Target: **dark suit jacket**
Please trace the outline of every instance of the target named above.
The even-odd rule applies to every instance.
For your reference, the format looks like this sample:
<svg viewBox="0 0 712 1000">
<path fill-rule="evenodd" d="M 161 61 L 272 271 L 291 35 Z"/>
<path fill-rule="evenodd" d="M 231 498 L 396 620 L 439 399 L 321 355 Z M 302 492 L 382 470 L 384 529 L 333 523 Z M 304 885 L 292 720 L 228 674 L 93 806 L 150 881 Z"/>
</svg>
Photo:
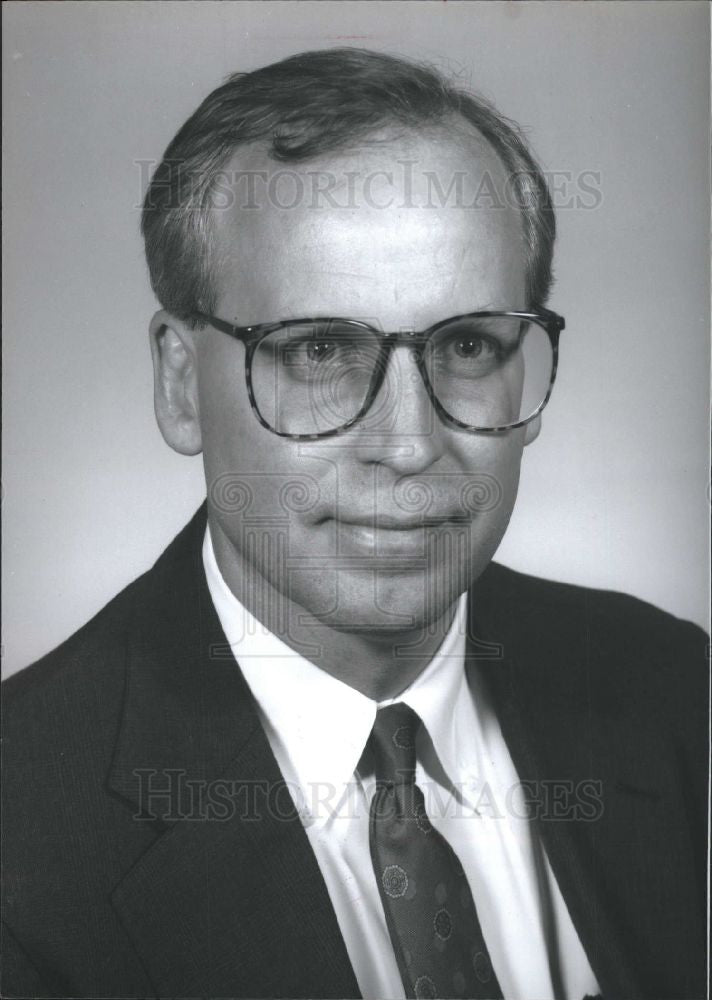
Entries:
<svg viewBox="0 0 712 1000">
<path fill-rule="evenodd" d="M 207 589 L 200 555 L 206 515 L 203 507 L 147 574 L 135 581 L 65 644 L 4 684 L 4 910 L 3 997 L 358 997 L 358 988 L 323 880 L 268 745 L 246 683 L 230 654 Z M 704 635 L 699 629 L 629 597 L 534 579 L 492 564 L 474 587 L 468 655 L 478 659 L 487 677 L 513 760 L 539 811 L 538 830 L 604 997 L 696 998 L 704 995 L 706 850 L 707 676 Z M 223 808 L 210 817 L 184 797 L 159 809 L 144 794 L 166 779 L 166 768 L 188 780 L 235 783 L 220 786 Z"/>
</svg>

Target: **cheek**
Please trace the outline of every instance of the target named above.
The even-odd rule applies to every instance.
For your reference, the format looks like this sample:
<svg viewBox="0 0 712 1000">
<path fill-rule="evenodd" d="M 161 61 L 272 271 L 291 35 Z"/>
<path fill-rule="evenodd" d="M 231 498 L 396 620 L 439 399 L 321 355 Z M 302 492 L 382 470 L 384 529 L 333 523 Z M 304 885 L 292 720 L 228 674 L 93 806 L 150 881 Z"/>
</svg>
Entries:
<svg viewBox="0 0 712 1000">
<path fill-rule="evenodd" d="M 462 444 L 458 452 L 458 464 L 464 475 L 463 508 L 474 515 L 469 527 L 470 557 L 473 561 L 472 569 L 475 576 L 479 575 L 494 554 L 506 531 L 517 496 L 519 481 L 520 466 L 524 442 L 524 428 L 501 435 L 474 435 Z"/>
<path fill-rule="evenodd" d="M 304 466 L 295 442 L 277 436 L 260 424 L 250 404 L 245 381 L 242 347 L 234 353 L 219 349 L 203 360 L 199 370 L 200 416 L 203 439 L 203 458 L 209 506 L 235 553 L 240 553 L 257 568 L 264 579 L 281 589 L 286 586 L 285 571 L 282 561 L 287 550 L 308 548 L 304 544 L 301 508 L 309 509 L 318 491 L 315 479 Z"/>
<path fill-rule="evenodd" d="M 228 344 L 239 348 L 235 351 L 217 350 L 201 360 L 199 375 L 200 420 L 203 442 L 203 457 L 208 494 L 217 511 L 229 515 L 256 510 L 271 490 L 266 481 L 275 470 L 289 467 L 285 444 L 259 423 L 251 407 L 247 392 L 244 371 L 243 349 L 238 345 Z"/>
<path fill-rule="evenodd" d="M 471 434 L 465 431 L 455 431 L 451 440 L 450 452 L 462 472 L 471 478 L 472 486 L 473 509 L 477 509 L 477 494 L 482 493 L 483 512 L 495 512 L 500 508 L 510 512 L 515 500 L 518 487 L 520 467 L 525 437 L 525 427 L 500 434 Z"/>
<path fill-rule="evenodd" d="M 213 342 L 199 354 L 198 379 L 201 431 L 209 452 L 214 453 L 232 449 L 238 444 L 241 436 L 237 431 L 250 432 L 247 418 L 251 414 L 246 390 L 244 374 L 244 349 L 224 337 L 214 345 Z"/>
</svg>

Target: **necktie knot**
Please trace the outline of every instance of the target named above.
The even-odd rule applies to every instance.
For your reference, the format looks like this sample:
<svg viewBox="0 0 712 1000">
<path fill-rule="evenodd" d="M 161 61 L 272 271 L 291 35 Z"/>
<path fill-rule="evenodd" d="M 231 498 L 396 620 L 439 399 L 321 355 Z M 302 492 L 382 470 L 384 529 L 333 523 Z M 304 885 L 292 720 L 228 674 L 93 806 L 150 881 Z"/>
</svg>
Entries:
<svg viewBox="0 0 712 1000">
<path fill-rule="evenodd" d="M 398 703 L 378 710 L 371 736 L 371 745 L 373 753 L 376 779 L 380 782 L 399 784 L 413 783 L 415 779 L 416 751 L 416 737 L 421 724 L 419 716 L 405 703 Z"/>
</svg>

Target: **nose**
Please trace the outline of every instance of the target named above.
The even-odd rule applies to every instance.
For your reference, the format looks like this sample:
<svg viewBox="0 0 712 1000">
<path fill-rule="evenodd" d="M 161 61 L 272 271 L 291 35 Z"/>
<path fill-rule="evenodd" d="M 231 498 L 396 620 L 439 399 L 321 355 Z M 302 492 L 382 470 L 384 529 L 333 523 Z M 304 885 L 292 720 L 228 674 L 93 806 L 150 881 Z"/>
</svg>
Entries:
<svg viewBox="0 0 712 1000">
<path fill-rule="evenodd" d="M 413 474 L 425 470 L 441 457 L 446 448 L 445 429 L 434 409 L 416 361 L 416 351 L 407 344 L 397 344 L 391 351 L 383 381 L 368 413 L 356 428 L 358 454 L 362 461 L 387 465 L 400 475 Z"/>
</svg>

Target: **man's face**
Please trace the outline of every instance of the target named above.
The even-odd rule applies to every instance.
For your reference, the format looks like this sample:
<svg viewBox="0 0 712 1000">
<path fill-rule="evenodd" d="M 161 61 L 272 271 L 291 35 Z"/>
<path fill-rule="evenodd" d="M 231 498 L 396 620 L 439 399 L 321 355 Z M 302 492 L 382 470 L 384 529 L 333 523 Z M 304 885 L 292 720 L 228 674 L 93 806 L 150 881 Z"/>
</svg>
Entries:
<svg viewBox="0 0 712 1000">
<path fill-rule="evenodd" d="M 312 442 L 278 437 L 260 424 L 251 409 L 245 382 L 245 347 L 212 327 L 195 333 L 200 419 L 211 525 L 220 561 L 273 599 L 286 597 L 336 629 L 409 630 L 438 619 L 486 567 L 504 534 L 516 496 L 525 429 L 496 434 L 473 433 L 445 424 L 436 416 L 407 345 L 395 347 L 384 383 L 365 421 L 341 435 Z M 501 208 L 507 175 L 487 144 L 473 135 L 455 142 L 443 136 L 432 140 L 411 136 L 363 143 L 354 151 L 307 164 L 277 164 L 255 151 L 240 151 L 229 169 L 287 171 L 279 181 L 255 186 L 254 208 L 245 209 L 246 188 L 235 183 L 232 204 L 216 210 L 214 260 L 218 262 L 216 316 L 241 326 L 292 318 L 337 317 L 365 320 L 382 331 L 423 330 L 442 319 L 480 309 L 525 309 L 525 260 L 520 217 L 514 207 Z M 331 197 L 315 195 L 315 172 L 334 179 Z M 476 192 L 498 189 L 500 205 Z M 449 184 L 459 176 L 465 183 L 447 195 Z M 258 598 L 253 610 L 263 621 Z"/>
</svg>

